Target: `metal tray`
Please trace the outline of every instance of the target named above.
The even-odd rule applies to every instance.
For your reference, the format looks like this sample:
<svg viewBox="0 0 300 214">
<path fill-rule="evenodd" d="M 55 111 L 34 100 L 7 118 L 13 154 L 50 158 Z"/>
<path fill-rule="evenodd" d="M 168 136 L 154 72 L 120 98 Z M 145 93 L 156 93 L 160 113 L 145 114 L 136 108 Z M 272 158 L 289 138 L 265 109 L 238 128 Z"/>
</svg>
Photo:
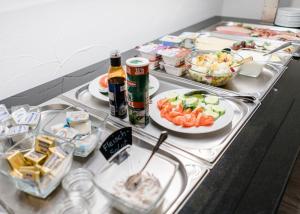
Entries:
<svg viewBox="0 0 300 214">
<path fill-rule="evenodd" d="M 211 167 L 226 149 L 234 137 L 239 131 L 257 108 L 260 103 L 256 102 L 253 104 L 248 104 L 235 100 L 228 100 L 234 110 L 234 117 L 231 125 L 219 131 L 207 134 L 198 134 L 192 135 L 180 134 L 169 130 L 169 136 L 166 142 L 170 147 L 171 150 L 178 153 L 179 152 L 197 160 L 201 159 L 207 162 Z M 108 103 L 102 102 L 92 97 L 88 90 L 88 83 L 66 93 L 61 96 L 62 99 L 97 115 L 98 110 L 109 112 Z M 173 78 L 168 78 L 168 76 L 162 75 L 155 75 L 158 73 L 154 72 L 152 74 L 158 77 L 160 82 L 160 88 L 157 93 L 160 93 L 168 90 L 184 88 L 200 89 L 204 89 L 203 86 L 189 82 L 178 81 Z M 144 128 L 133 127 L 133 130 L 146 138 L 150 138 L 156 140 L 160 132 L 165 129 L 151 120 L 149 124 Z M 116 125 L 120 127 L 126 126 L 130 126 L 128 119 L 122 120 L 110 116 L 108 119 Z M 209 89 L 216 93 L 220 93 L 220 91 L 215 89 Z"/>
<path fill-rule="evenodd" d="M 257 78 L 249 77 L 242 75 L 238 75 L 230 81 L 225 85 L 221 87 L 218 87 L 219 90 L 225 92 L 229 93 L 233 93 L 241 95 L 251 95 L 255 97 L 260 100 L 263 100 L 268 93 L 279 79 L 287 68 L 288 67 L 282 67 L 277 70 L 270 69 L 269 65 L 266 65 L 261 73 Z M 179 81 L 191 84 L 199 85 L 199 87 L 203 87 L 213 89 L 217 87 L 208 85 L 195 81 L 190 78 L 188 74 L 178 77 L 167 73 L 163 70 L 158 70 L 152 71 L 152 74 L 159 76 L 166 76 L 171 79 L 174 79 L 174 81 Z"/>
<path fill-rule="evenodd" d="M 271 30 L 282 31 L 288 31 L 296 33 L 300 33 L 300 30 L 298 29 L 292 28 L 280 27 L 272 25 L 260 24 L 244 23 L 228 21 L 221 21 L 217 23 L 201 30 L 202 31 L 216 31 L 216 27 L 221 26 L 232 26 L 238 24 L 244 24 L 253 27 L 262 28 L 266 28 Z M 300 41 L 292 41 L 295 45 L 300 44 Z M 245 36 L 244 39 L 245 37 L 252 38 L 256 38 L 258 37 Z M 222 34 L 221 32 L 220 34 Z"/>
<path fill-rule="evenodd" d="M 241 36 L 225 34 L 220 33 L 216 32 L 202 32 L 201 30 L 199 37 L 214 37 L 224 39 L 232 40 L 233 42 L 244 41 L 245 39 L 245 37 Z M 288 53 L 286 52 L 280 51 L 276 53 L 280 58 L 282 60 L 279 62 L 273 62 L 275 63 L 270 62 L 270 64 L 272 64 L 275 66 L 286 66 L 291 60 L 294 52 L 297 52 L 299 48 L 299 46 L 297 45 L 293 45 L 294 50 L 293 53 Z M 264 38 L 255 37 L 251 37 L 251 40 L 255 41 L 257 43 L 262 44 L 265 42 L 272 44 L 272 46 L 277 47 L 278 47 L 286 42 L 277 40 L 273 40 Z"/>
<path fill-rule="evenodd" d="M 202 181 L 208 172 L 208 170 L 203 163 L 193 161 L 179 154 L 174 155 L 170 153 L 165 145 L 161 145 L 159 152 L 160 155 L 166 157 L 179 164 L 179 167 L 169 188 L 165 195 L 165 201 L 163 207 L 163 213 L 174 213 L 189 196 L 193 189 L 197 187 Z M 66 196 L 61 187 L 58 187 L 48 198 L 44 200 L 36 198 L 21 192 L 17 191 L 10 179 L 0 173 L 0 191 L 6 193 L 6 197 L 2 199 L 6 204 L 9 207 L 16 213 L 53 213 L 55 206 L 63 200 Z M 73 169 L 80 167 L 88 168 L 96 174 L 99 169 L 99 167 L 107 165 L 107 162 L 99 151 L 94 151 L 91 155 L 86 158 L 74 158 L 72 166 Z M 58 110 L 64 110 L 70 107 L 70 105 L 59 99 L 54 99 L 51 105 L 51 100 L 46 106 L 42 106 L 42 121 L 47 121 L 49 119 L 53 118 L 53 114 Z M 133 137 L 133 147 L 139 147 L 139 149 L 144 151 L 152 149 L 153 142 L 143 140 Z M 105 131 L 103 134 L 103 140 L 109 134 L 117 129 L 114 125 L 108 122 L 106 124 Z M 99 116 L 91 115 L 91 120 L 101 122 L 104 118 Z M 99 199 L 96 203 L 103 205 L 103 209 L 108 210 L 107 206 Z M 99 213 L 103 213 L 100 209 Z M 54 104 L 58 101 L 59 104 Z"/>
</svg>

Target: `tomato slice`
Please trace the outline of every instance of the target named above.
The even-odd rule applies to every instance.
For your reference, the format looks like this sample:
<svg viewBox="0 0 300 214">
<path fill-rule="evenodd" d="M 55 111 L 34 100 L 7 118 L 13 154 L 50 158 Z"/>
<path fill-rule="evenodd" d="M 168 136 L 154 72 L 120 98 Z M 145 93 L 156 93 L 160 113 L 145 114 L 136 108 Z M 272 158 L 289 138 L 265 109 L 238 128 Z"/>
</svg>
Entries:
<svg viewBox="0 0 300 214">
<path fill-rule="evenodd" d="M 202 113 L 199 113 L 196 118 L 195 126 L 197 127 L 201 126 L 201 122 L 203 121 L 201 121 L 202 115 Z"/>
<path fill-rule="evenodd" d="M 177 112 L 181 112 L 182 113 L 184 109 L 183 110 L 183 106 L 182 103 L 178 103 L 176 109 Z"/>
<path fill-rule="evenodd" d="M 158 101 L 157 104 L 158 109 L 162 109 L 164 105 L 168 102 L 168 99 L 162 99 Z"/>
<path fill-rule="evenodd" d="M 183 113 L 176 111 L 176 108 L 174 111 L 174 109 L 169 113 L 171 117 L 183 116 Z"/>
<path fill-rule="evenodd" d="M 184 114 L 189 114 L 193 111 L 191 110 L 193 109 L 189 108 L 184 110 Z"/>
<path fill-rule="evenodd" d="M 108 83 L 107 78 L 108 80 L 108 76 L 109 75 L 105 74 L 101 76 L 99 80 L 99 84 L 101 88 L 106 89 L 108 88 Z"/>
<path fill-rule="evenodd" d="M 190 114 L 186 114 L 184 117 L 183 127 L 191 127 L 195 126 L 196 118 L 194 115 Z"/>
<path fill-rule="evenodd" d="M 182 116 L 178 116 L 174 117 L 172 121 L 175 125 L 182 126 L 184 122 L 184 117 Z"/>
<path fill-rule="evenodd" d="M 168 112 L 172 111 L 172 107 L 173 108 L 170 102 L 166 102 L 163 107 L 164 110 Z"/>
<path fill-rule="evenodd" d="M 168 111 L 165 115 L 165 117 L 168 121 L 173 122 L 173 117 L 171 117 L 169 112 Z"/>
<path fill-rule="evenodd" d="M 211 126 L 214 122 L 214 118 L 211 116 L 201 116 L 200 121 L 199 119 L 199 124 L 197 125 L 202 126 Z"/>
</svg>

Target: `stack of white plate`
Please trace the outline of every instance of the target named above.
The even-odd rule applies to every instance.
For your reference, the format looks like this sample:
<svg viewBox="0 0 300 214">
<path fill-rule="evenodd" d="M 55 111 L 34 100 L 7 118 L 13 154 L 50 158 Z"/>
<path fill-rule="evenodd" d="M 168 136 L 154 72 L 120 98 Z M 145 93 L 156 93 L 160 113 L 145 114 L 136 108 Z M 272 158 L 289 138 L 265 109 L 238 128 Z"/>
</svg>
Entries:
<svg viewBox="0 0 300 214">
<path fill-rule="evenodd" d="M 280 7 L 282 8 L 278 8 L 277 15 L 276 14 L 275 24 L 280 26 L 289 27 L 300 27 L 300 8 L 290 7 Z"/>
</svg>

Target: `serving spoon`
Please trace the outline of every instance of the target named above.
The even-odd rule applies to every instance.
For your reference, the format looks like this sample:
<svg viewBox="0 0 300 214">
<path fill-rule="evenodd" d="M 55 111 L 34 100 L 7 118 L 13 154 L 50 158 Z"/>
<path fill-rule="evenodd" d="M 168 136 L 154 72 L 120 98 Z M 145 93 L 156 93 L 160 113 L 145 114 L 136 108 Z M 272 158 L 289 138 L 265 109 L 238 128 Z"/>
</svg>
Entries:
<svg viewBox="0 0 300 214">
<path fill-rule="evenodd" d="M 137 173 L 132 175 L 126 180 L 125 184 L 125 188 L 128 190 L 132 191 L 136 189 L 140 183 L 142 179 L 142 173 L 143 171 L 146 167 L 154 155 L 158 150 L 161 144 L 167 139 L 168 135 L 167 131 L 162 131 L 158 140 L 156 144 L 153 148 L 152 152 L 146 163 L 144 165 L 142 169 Z"/>
<path fill-rule="evenodd" d="M 187 96 L 191 96 L 197 94 L 209 95 L 213 95 L 223 98 L 231 98 L 240 99 L 245 102 L 248 103 L 255 103 L 253 102 L 257 99 L 253 96 L 247 95 L 220 95 L 215 93 L 204 91 L 206 90 L 195 90 L 188 92 L 183 95 Z"/>
<path fill-rule="evenodd" d="M 245 58 L 241 60 L 240 60 L 237 62 L 235 62 L 237 63 L 232 66 L 231 67 L 231 68 L 240 66 L 244 64 L 249 63 L 253 61 L 253 57 L 251 56 Z"/>
</svg>

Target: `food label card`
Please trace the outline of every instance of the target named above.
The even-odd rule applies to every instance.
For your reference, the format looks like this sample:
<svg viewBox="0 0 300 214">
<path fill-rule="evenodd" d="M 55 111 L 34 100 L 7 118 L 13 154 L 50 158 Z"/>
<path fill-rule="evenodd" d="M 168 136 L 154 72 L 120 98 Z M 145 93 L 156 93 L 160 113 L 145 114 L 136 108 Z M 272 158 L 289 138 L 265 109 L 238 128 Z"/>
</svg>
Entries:
<svg viewBox="0 0 300 214">
<path fill-rule="evenodd" d="M 108 160 L 116 154 L 118 154 L 118 152 L 128 145 L 132 145 L 132 128 L 130 127 L 126 127 L 116 131 L 109 136 L 107 138 L 99 149 L 100 151 L 106 159 L 107 160 Z"/>
</svg>

